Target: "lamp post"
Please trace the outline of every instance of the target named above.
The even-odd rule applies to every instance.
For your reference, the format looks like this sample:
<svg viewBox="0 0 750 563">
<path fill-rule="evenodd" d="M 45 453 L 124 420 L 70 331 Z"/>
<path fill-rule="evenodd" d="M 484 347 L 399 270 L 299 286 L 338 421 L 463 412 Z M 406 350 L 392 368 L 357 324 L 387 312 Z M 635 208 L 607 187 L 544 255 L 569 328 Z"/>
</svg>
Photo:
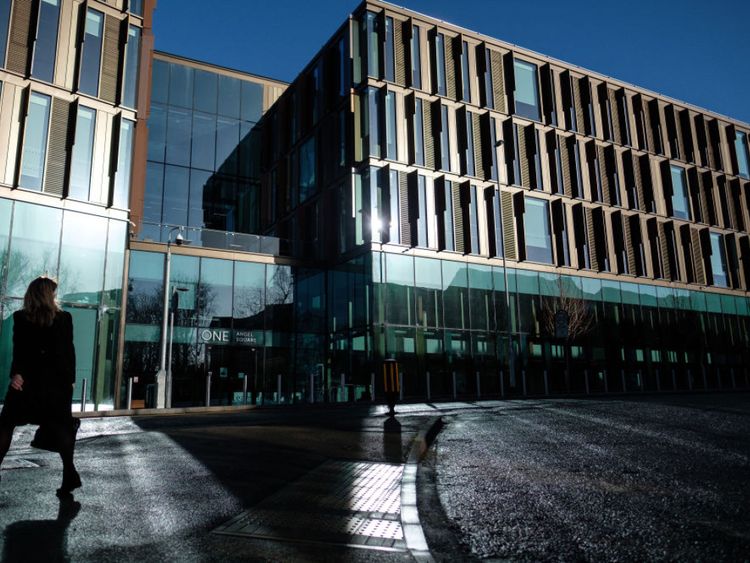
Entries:
<svg viewBox="0 0 750 563">
<path fill-rule="evenodd" d="M 506 254 L 505 241 L 502 239 L 502 258 L 505 293 L 507 326 L 509 373 L 509 378 L 515 379 L 515 370 L 514 351 L 512 343 L 512 329 L 510 303 L 510 298 L 506 260 Z M 500 198 L 498 208 L 500 210 L 498 218 L 501 235 L 503 237 L 504 231 L 502 212 L 501 184 L 500 179 L 500 149 L 503 145 L 503 139 L 498 139 L 495 144 L 495 170 L 498 187 L 498 193 L 497 197 Z"/>
<path fill-rule="evenodd" d="M 171 251 L 171 239 L 172 233 L 176 230 L 180 230 L 175 238 L 175 244 L 179 246 L 190 243 L 182 237 L 182 227 L 178 226 L 170 229 L 168 233 L 167 242 L 167 248 L 164 272 L 163 315 L 162 323 L 161 340 L 160 366 L 156 376 L 156 394 L 157 408 L 165 408 L 168 402 L 167 395 L 167 372 L 166 368 L 169 314 Z"/>
<path fill-rule="evenodd" d="M 170 308 L 169 321 L 170 325 L 169 330 L 169 340 L 168 357 L 166 366 L 165 403 L 165 408 L 171 408 L 172 388 L 173 377 L 172 376 L 172 365 L 174 330 L 174 321 L 176 313 L 179 307 L 179 292 L 186 292 L 190 289 L 183 287 L 174 287 L 172 293 Z"/>
</svg>

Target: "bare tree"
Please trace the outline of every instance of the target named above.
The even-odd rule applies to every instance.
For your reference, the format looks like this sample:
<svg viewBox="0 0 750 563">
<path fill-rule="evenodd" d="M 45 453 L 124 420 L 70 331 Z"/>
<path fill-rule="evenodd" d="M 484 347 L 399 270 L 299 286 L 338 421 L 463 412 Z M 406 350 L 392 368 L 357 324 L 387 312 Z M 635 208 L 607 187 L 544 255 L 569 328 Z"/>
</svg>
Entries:
<svg viewBox="0 0 750 563">
<path fill-rule="evenodd" d="M 543 330 L 551 336 L 559 338 L 563 341 L 565 360 L 565 385 L 568 393 L 571 389 L 570 369 L 571 347 L 572 343 L 592 329 L 595 323 L 595 316 L 590 304 L 573 293 L 572 289 L 565 284 L 562 276 L 558 276 L 555 285 L 555 296 L 544 298 L 541 311 L 541 322 Z M 558 326 L 558 322 L 563 326 Z"/>
</svg>

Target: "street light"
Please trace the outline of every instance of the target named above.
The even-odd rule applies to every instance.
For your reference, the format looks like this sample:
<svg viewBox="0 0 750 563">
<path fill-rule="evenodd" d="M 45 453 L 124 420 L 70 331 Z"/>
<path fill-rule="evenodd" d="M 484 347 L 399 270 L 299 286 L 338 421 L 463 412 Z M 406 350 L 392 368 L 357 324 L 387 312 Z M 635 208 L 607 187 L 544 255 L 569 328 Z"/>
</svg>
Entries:
<svg viewBox="0 0 750 563">
<path fill-rule="evenodd" d="M 182 236 L 183 227 L 177 226 L 171 228 L 168 233 L 167 242 L 167 248 L 164 272 L 163 315 L 162 323 L 161 340 L 160 366 L 156 376 L 156 394 L 157 408 L 164 408 L 167 404 L 167 378 L 168 376 L 166 368 L 169 312 L 171 251 L 171 240 L 172 234 L 175 230 L 179 230 L 174 242 L 178 246 L 191 243 Z"/>
<path fill-rule="evenodd" d="M 174 287 L 173 289 L 170 307 L 169 322 L 170 320 L 169 337 L 169 350 L 167 363 L 165 393 L 165 408 L 171 408 L 172 386 L 172 358 L 174 334 L 174 321 L 176 313 L 179 307 L 179 292 L 185 292 L 189 291 L 189 288 L 183 287 Z"/>
<path fill-rule="evenodd" d="M 511 319 L 510 298 L 506 260 L 506 251 L 505 242 L 503 238 L 502 243 L 502 259 L 505 290 L 508 347 L 509 376 L 513 381 L 515 378 L 515 367 L 514 356 L 515 354 L 512 343 L 512 328 Z M 503 221 L 500 173 L 500 149 L 503 145 L 503 139 L 498 139 L 495 144 L 495 170 L 498 187 L 498 192 L 497 197 L 500 198 L 498 207 L 499 211 L 498 218 L 501 235 L 504 237 L 504 230 Z"/>
</svg>

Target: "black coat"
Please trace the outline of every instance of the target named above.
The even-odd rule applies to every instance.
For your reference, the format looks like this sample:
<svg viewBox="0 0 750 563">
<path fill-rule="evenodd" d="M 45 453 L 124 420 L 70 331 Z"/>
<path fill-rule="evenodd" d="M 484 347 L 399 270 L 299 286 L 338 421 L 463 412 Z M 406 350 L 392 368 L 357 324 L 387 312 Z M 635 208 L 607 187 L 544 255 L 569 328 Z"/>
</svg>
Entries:
<svg viewBox="0 0 750 563">
<path fill-rule="evenodd" d="M 22 391 L 17 391 L 9 387 L 2 415 L 3 419 L 10 418 L 14 424 L 39 423 L 71 417 L 72 386 L 75 381 L 75 353 L 73 341 L 73 326 L 71 313 L 60 311 L 55 317 L 51 326 L 47 327 L 36 325 L 30 322 L 23 311 L 18 311 L 14 313 L 13 338 L 13 354 L 10 375 L 20 374 L 24 381 Z"/>
</svg>

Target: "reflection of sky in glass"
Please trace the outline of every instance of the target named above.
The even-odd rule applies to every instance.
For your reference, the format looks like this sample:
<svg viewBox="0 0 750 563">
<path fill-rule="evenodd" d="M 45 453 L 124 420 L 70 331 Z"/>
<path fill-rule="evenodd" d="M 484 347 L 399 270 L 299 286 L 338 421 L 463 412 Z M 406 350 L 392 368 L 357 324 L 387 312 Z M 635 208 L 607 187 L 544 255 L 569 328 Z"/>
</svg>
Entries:
<svg viewBox="0 0 750 563">
<path fill-rule="evenodd" d="M 60 262 L 58 295 L 62 300 L 86 303 L 98 303 L 103 286 L 107 233 L 107 219 L 79 213 L 65 212 L 63 230 Z"/>
</svg>

